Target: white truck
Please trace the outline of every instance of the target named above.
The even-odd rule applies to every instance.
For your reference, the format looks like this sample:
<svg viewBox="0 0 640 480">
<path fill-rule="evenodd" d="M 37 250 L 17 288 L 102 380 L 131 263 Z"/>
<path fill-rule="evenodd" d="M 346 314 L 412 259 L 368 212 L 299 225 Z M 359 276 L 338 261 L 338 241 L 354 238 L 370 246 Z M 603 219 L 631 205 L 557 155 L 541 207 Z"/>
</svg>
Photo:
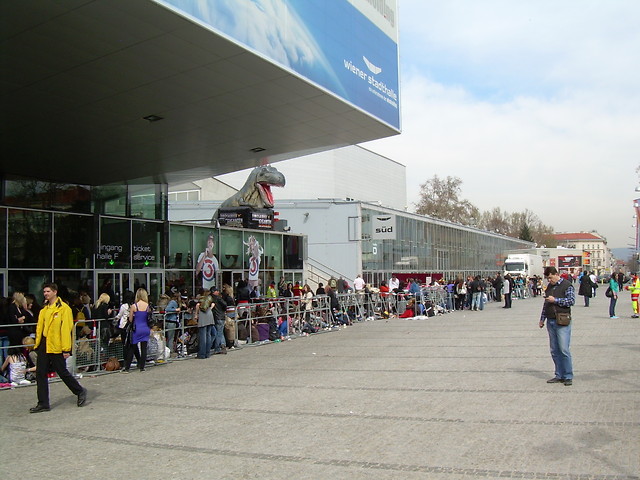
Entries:
<svg viewBox="0 0 640 480">
<path fill-rule="evenodd" d="M 543 277 L 543 263 L 541 255 L 529 254 L 508 254 L 507 258 L 504 261 L 503 271 L 505 275 L 508 273 L 513 277 L 520 276 L 524 278 L 529 278 L 534 276 Z"/>
</svg>

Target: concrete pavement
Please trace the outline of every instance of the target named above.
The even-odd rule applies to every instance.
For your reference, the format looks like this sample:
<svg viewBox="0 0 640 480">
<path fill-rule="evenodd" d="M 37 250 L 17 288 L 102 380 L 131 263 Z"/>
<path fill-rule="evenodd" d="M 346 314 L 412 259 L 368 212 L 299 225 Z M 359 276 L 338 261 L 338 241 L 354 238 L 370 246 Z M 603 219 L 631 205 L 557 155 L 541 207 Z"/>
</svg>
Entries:
<svg viewBox="0 0 640 480">
<path fill-rule="evenodd" d="M 572 347 L 575 375 L 573 387 L 544 382 L 554 375 L 546 331 L 538 328 L 541 299 L 514 300 L 511 311 L 489 303 L 483 312 L 457 312 L 421 321 L 385 320 L 361 323 L 339 331 L 236 351 L 204 360 L 184 360 L 127 375 L 113 374 L 82 378 L 81 383 L 90 391 L 87 406 L 77 409 L 74 398 L 62 383 L 51 384 L 52 412 L 29 414 L 27 409 L 37 403 L 34 386 L 0 392 L 0 457 L 7 478 L 88 479 L 424 479 L 639 479 L 640 466 L 640 320 L 632 318 L 628 292 L 618 302 L 619 321 L 607 318 L 608 301 L 601 292 L 586 309 L 579 296 L 574 311 Z"/>
</svg>

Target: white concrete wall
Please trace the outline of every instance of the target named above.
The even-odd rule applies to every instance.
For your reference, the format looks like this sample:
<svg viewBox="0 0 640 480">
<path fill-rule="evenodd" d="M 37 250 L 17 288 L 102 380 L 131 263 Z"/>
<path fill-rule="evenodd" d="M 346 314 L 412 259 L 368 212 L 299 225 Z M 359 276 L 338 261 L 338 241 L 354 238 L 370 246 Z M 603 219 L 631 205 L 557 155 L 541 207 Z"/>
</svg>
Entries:
<svg viewBox="0 0 640 480">
<path fill-rule="evenodd" d="M 308 256 L 311 262 L 318 260 L 335 272 L 342 275 L 351 283 L 357 274 L 361 273 L 361 232 L 360 203 L 354 203 L 310 202 L 302 200 L 276 202 L 276 209 L 279 213 L 279 217 L 287 220 L 292 232 L 307 234 L 308 242 Z M 349 217 L 353 226 L 350 239 L 349 228 Z"/>
</svg>

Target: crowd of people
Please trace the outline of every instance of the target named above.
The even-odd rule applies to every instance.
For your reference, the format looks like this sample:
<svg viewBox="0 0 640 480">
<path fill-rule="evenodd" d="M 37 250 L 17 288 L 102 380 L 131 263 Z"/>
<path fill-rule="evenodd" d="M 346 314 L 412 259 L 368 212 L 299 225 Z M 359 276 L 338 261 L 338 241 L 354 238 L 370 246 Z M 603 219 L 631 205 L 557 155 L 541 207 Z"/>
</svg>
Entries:
<svg viewBox="0 0 640 480">
<path fill-rule="evenodd" d="M 316 333 L 319 329 L 350 325 L 357 320 L 394 316 L 405 318 L 442 314 L 459 310 L 482 311 L 488 302 L 504 302 L 504 308 L 512 308 L 512 298 L 534 297 L 542 294 L 542 277 L 526 279 L 497 274 L 491 277 L 469 276 L 465 279 L 437 280 L 427 284 L 411 278 L 402 281 L 395 276 L 375 287 L 366 283 L 359 274 L 351 283 L 343 279 L 332 279 L 327 286 L 320 283 L 314 292 L 309 285 L 286 281 L 270 282 L 263 295 L 257 285 L 250 286 L 244 279 L 238 282 L 235 289 L 226 283 L 220 288 L 201 289 L 194 295 L 184 290 L 169 288 L 153 306 L 143 285 L 135 291 L 124 291 L 120 302 L 108 283 L 103 285 L 94 303 L 87 292 L 60 291 L 60 298 L 69 305 L 78 342 L 76 365 L 84 363 L 83 369 L 103 368 L 99 354 L 97 366 L 87 359 L 97 357 L 93 346 L 98 338 L 102 345 L 120 344 L 123 363 L 119 367 L 124 374 L 134 366 L 143 373 L 148 361 L 162 361 L 172 357 L 194 356 L 199 359 L 221 354 L 244 343 L 287 340 L 294 333 L 303 334 Z M 11 298 L 2 298 L 0 305 L 0 337 L 2 344 L 0 383 L 7 385 L 27 385 L 37 380 L 38 351 L 36 325 L 42 308 L 32 293 L 15 292 Z M 610 298 L 609 317 L 616 319 L 615 307 L 623 289 L 630 290 L 634 317 L 638 318 L 639 277 L 614 274 L 609 279 L 606 295 Z M 558 275 L 570 284 L 579 283 L 578 294 L 583 297 L 585 308 L 597 293 L 598 283 L 593 272 L 584 272 L 574 277 L 565 273 Z M 340 304 L 338 293 L 355 293 L 356 302 L 345 307 Z M 318 301 L 324 297 L 327 311 L 319 314 Z"/>
</svg>

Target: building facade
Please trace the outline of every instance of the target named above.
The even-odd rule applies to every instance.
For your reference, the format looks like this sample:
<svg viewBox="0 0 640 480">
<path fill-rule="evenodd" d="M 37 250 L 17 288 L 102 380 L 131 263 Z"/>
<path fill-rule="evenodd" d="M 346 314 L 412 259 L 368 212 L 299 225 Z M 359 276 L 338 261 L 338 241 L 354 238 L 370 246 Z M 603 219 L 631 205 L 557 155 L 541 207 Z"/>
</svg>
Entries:
<svg viewBox="0 0 640 480">
<path fill-rule="evenodd" d="M 55 183 L 10 176 L 1 181 L 0 216 L 0 296 L 10 296 L 16 291 L 32 293 L 41 300 L 42 284 L 53 281 L 58 284 L 63 293 L 85 291 L 94 298 L 103 291 L 112 291 L 117 296 L 111 301 L 118 302 L 123 291 L 145 287 L 154 303 L 161 294 L 173 287 L 196 293 L 199 288 L 226 283 L 233 285 L 240 278 L 247 279 L 253 269 L 259 284 L 264 285 L 283 276 L 292 281 L 302 279 L 306 252 L 305 236 L 280 232 L 225 228 L 217 228 L 213 225 L 197 225 L 169 222 L 167 218 L 167 185 L 127 185 L 93 186 Z M 217 266 L 198 267 L 198 260 L 207 247 L 210 236 Z M 252 243 L 259 245 L 260 257 L 256 262 L 247 246 Z"/>
<path fill-rule="evenodd" d="M 281 220 L 285 220 L 290 230 L 308 238 L 308 250 L 306 280 L 312 283 L 324 282 L 331 277 L 351 279 L 361 273 L 367 282 L 377 284 L 394 274 L 402 278 L 411 277 L 424 281 L 430 279 L 465 277 L 469 275 L 492 275 L 501 270 L 505 250 L 533 248 L 533 244 L 518 239 L 382 206 L 376 203 L 337 199 L 302 199 L 298 200 L 278 200 L 275 207 Z M 170 205 L 170 216 L 173 221 L 183 218 L 206 221 L 221 202 L 195 202 L 179 202 Z"/>
<path fill-rule="evenodd" d="M 558 233 L 554 234 L 554 238 L 558 241 L 558 245 L 570 248 L 581 250 L 585 259 L 588 263 L 583 266 L 587 269 L 593 271 L 598 275 L 609 275 L 612 271 L 614 258 L 613 257 L 611 251 L 607 245 L 607 240 L 596 232 L 576 232 Z"/>
<path fill-rule="evenodd" d="M 54 281 L 69 289 L 84 289 L 95 295 L 104 285 L 117 291 L 144 285 L 155 299 L 163 289 L 180 284 L 193 291 L 198 287 L 197 258 L 212 233 L 220 268 L 216 280 L 227 281 L 255 271 L 256 263 L 245 244 L 258 245 L 263 254 L 257 281 L 265 282 L 279 277 L 300 278 L 306 249 L 304 236 L 278 232 L 234 230 L 169 222 L 167 207 L 169 183 L 183 185 L 174 198 L 197 200 L 200 190 L 190 186 L 204 178 L 399 134 L 400 128 L 398 37 L 395 0 L 387 0 L 381 13 L 378 3 L 365 0 L 306 2 L 283 0 L 273 10 L 251 0 L 236 0 L 231 10 L 226 0 L 169 0 L 50 2 L 27 0 L 8 4 L 2 9 L 5 28 L 0 31 L 5 69 L 0 91 L 4 101 L 0 121 L 4 160 L 0 165 L 0 291 L 5 296 L 17 290 L 39 292 L 44 282 Z"/>
</svg>

